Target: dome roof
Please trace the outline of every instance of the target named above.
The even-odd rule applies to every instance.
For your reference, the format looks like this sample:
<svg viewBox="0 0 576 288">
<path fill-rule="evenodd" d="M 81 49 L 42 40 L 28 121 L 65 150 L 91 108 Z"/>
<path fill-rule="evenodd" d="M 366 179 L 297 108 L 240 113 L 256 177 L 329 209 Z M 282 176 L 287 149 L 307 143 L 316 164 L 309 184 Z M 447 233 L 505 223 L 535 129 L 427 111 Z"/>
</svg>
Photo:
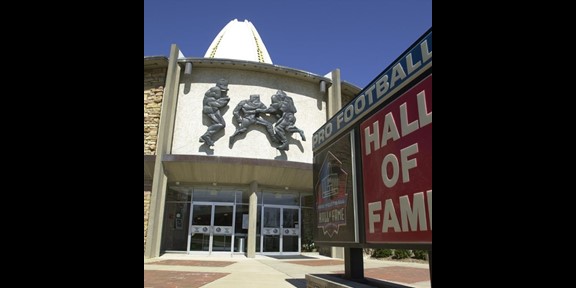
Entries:
<svg viewBox="0 0 576 288">
<path fill-rule="evenodd" d="M 263 63 L 273 64 L 269 54 L 259 34 L 253 24 L 247 20 L 240 22 L 236 19 L 234 19 L 225 26 L 214 39 L 204 55 L 205 58 L 225 58 L 251 61 Z"/>
</svg>

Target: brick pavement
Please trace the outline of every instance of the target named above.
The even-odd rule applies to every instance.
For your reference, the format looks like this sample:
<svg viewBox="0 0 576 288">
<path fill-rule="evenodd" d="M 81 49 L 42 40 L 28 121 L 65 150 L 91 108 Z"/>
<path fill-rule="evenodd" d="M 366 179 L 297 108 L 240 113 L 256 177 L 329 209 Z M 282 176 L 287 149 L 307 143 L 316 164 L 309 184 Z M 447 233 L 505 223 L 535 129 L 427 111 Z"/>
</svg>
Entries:
<svg viewBox="0 0 576 288">
<path fill-rule="evenodd" d="M 150 270 L 144 270 L 144 288 L 194 288 L 201 287 L 227 275 L 231 273 L 207 272 L 194 272 L 172 271 Z"/>
<path fill-rule="evenodd" d="M 218 256 L 164 255 L 159 258 L 151 259 L 145 259 L 144 272 L 144 288 L 163 288 L 232 287 L 238 288 L 249 287 L 271 287 L 275 288 L 286 287 L 306 288 L 305 274 L 329 273 L 341 278 L 344 272 L 344 260 L 319 256 L 303 260 L 303 256 L 298 256 L 276 259 L 262 255 L 258 255 L 253 259 L 238 255 Z M 431 287 L 430 274 L 427 264 L 413 264 L 364 259 L 364 275 L 367 280 L 374 279 L 381 280 L 399 285 L 398 287 L 407 287 L 426 288 Z"/>
</svg>

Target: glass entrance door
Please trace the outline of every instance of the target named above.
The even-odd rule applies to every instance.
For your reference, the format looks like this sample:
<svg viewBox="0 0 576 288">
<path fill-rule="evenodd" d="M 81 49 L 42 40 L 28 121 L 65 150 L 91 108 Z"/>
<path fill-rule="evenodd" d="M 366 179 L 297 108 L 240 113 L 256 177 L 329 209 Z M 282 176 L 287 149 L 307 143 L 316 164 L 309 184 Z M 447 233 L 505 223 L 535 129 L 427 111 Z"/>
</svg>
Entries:
<svg viewBox="0 0 576 288">
<path fill-rule="evenodd" d="M 280 251 L 284 253 L 289 252 L 299 252 L 300 233 L 299 216 L 300 208 L 282 208 L 282 237 L 281 241 L 282 245 L 282 250 Z"/>
<path fill-rule="evenodd" d="M 216 251 L 221 252 L 232 252 L 233 244 L 233 238 L 234 228 L 233 226 L 235 213 L 234 212 L 234 204 L 228 205 L 214 205 L 213 208 L 212 223 L 213 228 L 212 247 L 212 252 Z"/>
<path fill-rule="evenodd" d="M 189 235 L 189 252 L 205 252 L 209 254 L 213 252 L 232 252 L 234 228 L 233 226 L 235 214 L 235 207 L 233 203 L 205 203 L 197 202 L 192 204 L 192 218 Z"/>
<path fill-rule="evenodd" d="M 205 205 L 193 204 L 192 207 L 192 223 L 190 229 L 191 242 L 189 251 L 202 251 L 209 252 L 210 250 L 211 239 L 212 204 Z"/>
<path fill-rule="evenodd" d="M 299 207 L 271 205 L 263 205 L 263 213 L 261 214 L 262 232 L 261 245 L 263 254 L 295 254 L 299 253 L 300 241 L 300 211 Z"/>
</svg>

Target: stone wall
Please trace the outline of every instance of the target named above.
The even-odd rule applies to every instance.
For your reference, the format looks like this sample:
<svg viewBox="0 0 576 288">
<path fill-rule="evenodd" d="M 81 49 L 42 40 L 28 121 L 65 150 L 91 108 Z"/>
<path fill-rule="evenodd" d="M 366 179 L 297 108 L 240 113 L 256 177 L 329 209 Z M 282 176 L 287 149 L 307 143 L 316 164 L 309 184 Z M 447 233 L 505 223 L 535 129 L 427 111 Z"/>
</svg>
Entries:
<svg viewBox="0 0 576 288">
<path fill-rule="evenodd" d="M 166 69 L 164 68 L 160 68 L 156 69 L 144 70 L 144 155 L 155 155 L 159 121 L 160 121 L 160 116 L 163 97 Z"/>
<path fill-rule="evenodd" d="M 147 235 L 148 223 L 149 214 L 150 206 L 150 198 L 151 192 L 149 191 L 144 191 L 144 249 L 145 251 Z"/>
</svg>

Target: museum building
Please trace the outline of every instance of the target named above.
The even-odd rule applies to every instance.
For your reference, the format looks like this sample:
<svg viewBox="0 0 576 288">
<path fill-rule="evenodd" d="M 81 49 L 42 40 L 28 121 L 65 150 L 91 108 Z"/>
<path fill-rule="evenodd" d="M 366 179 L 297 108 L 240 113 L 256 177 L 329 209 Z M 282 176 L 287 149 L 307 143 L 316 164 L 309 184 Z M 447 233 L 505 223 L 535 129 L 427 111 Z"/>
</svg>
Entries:
<svg viewBox="0 0 576 288">
<path fill-rule="evenodd" d="M 244 254 L 252 259 L 256 254 L 271 255 L 299 254 L 312 248 L 314 223 L 312 135 L 337 111 L 360 92 L 361 88 L 340 79 L 340 70 L 336 68 L 322 75 L 274 64 L 259 34 L 251 22 L 233 20 L 226 25 L 214 39 L 203 57 L 186 57 L 176 44 L 172 44 L 169 56 L 144 56 L 144 258 L 157 257 L 165 253 L 210 254 L 217 253 Z"/>
</svg>

